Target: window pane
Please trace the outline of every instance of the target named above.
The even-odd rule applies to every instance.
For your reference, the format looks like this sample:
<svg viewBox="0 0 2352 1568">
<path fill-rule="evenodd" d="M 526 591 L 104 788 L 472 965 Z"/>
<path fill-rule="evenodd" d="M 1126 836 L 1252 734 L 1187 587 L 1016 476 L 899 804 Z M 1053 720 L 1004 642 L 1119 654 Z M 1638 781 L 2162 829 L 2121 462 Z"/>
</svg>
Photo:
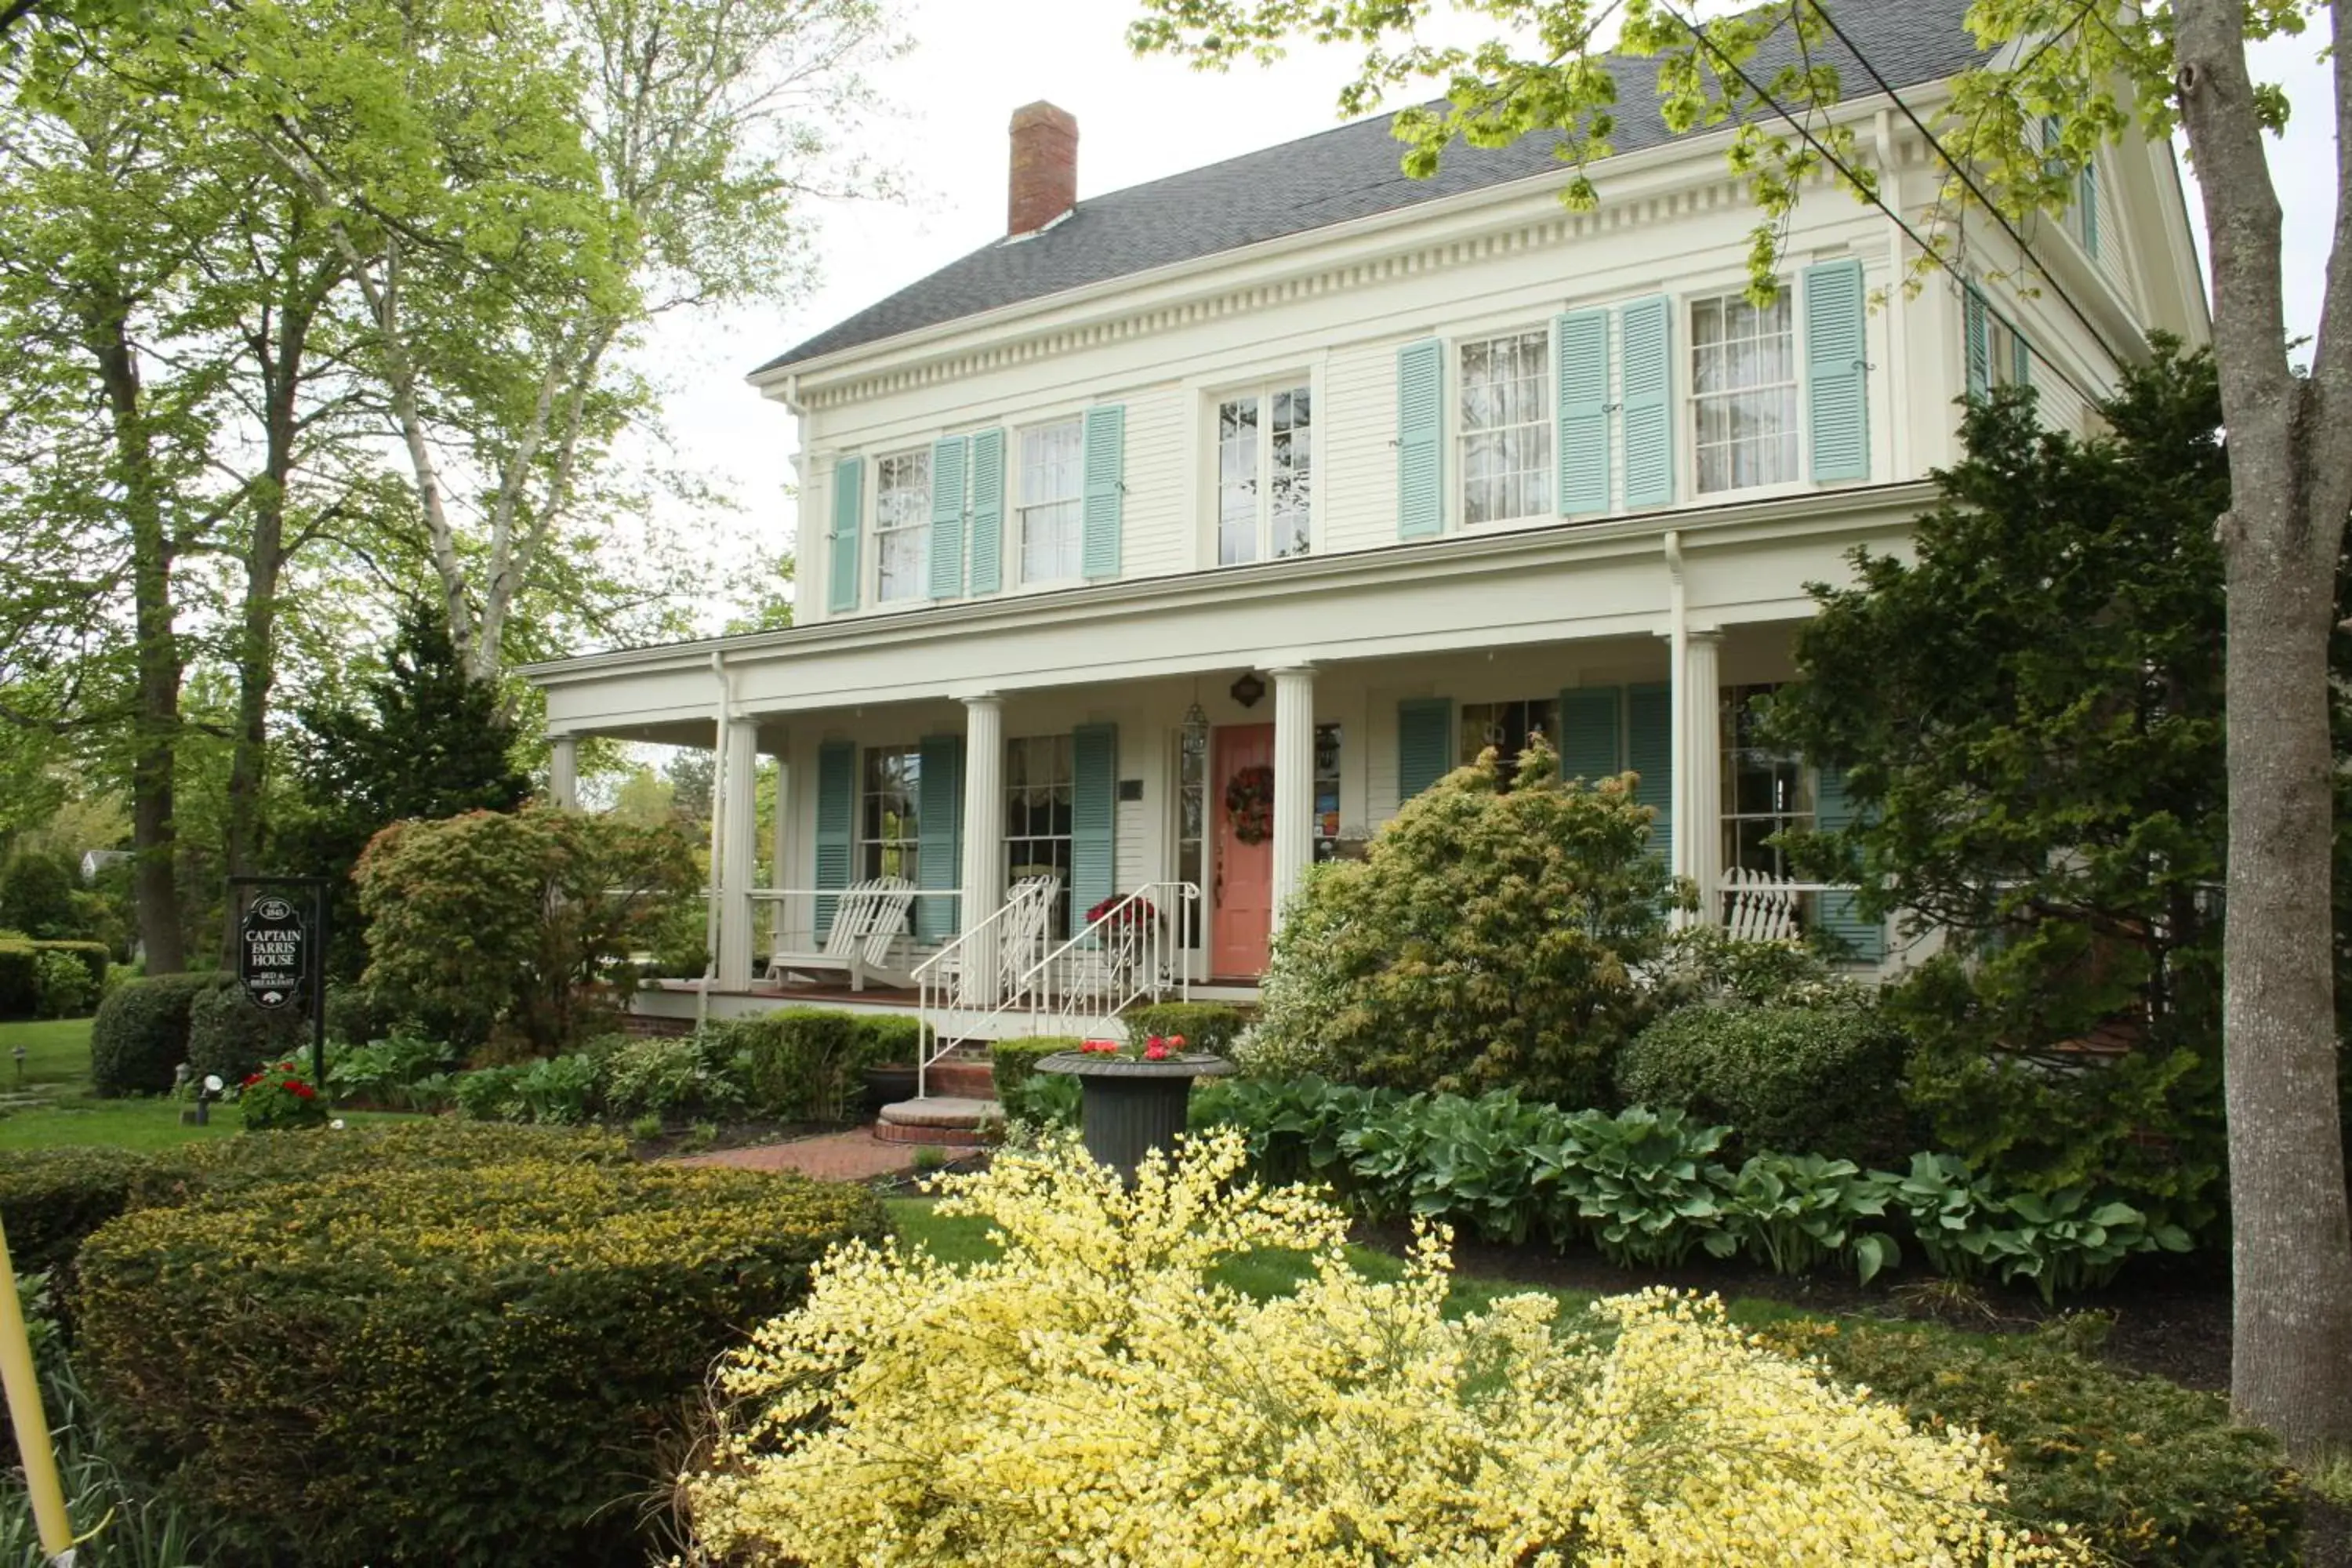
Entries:
<svg viewBox="0 0 2352 1568">
<path fill-rule="evenodd" d="M 1785 289 L 1771 306 L 1760 310 L 1738 294 L 1694 301 L 1691 309 L 1694 447 L 1700 491 L 1714 491 L 1786 482 L 1799 477 L 1795 358 L 1790 299 Z"/>
<path fill-rule="evenodd" d="M 1460 357 L 1463 384 L 1460 450 L 1465 521 L 1473 523 L 1540 515 L 1549 510 L 1551 432 L 1548 385 L 1549 343 L 1547 334 L 1539 331 L 1463 345 Z"/>
</svg>

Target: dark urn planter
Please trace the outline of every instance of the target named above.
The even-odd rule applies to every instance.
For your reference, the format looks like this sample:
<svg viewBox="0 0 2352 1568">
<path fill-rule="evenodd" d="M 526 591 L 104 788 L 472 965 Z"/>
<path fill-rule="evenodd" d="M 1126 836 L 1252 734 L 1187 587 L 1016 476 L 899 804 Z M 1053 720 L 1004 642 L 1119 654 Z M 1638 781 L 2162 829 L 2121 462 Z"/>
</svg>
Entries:
<svg viewBox="0 0 2352 1568">
<path fill-rule="evenodd" d="M 877 1111 L 887 1105 L 900 1103 L 917 1098 L 919 1068 L 912 1064 L 868 1066 L 859 1070 L 866 1091 L 867 1110 Z"/>
<path fill-rule="evenodd" d="M 1081 1080 L 1081 1137 L 1089 1154 L 1132 1184 L 1142 1161 L 1154 1147 L 1171 1152 L 1186 1127 L 1189 1095 L 1196 1078 L 1228 1076 L 1236 1070 L 1229 1060 L 1204 1053 L 1190 1053 L 1156 1061 L 1065 1051 L 1036 1062 L 1037 1072 L 1068 1074 Z"/>
</svg>

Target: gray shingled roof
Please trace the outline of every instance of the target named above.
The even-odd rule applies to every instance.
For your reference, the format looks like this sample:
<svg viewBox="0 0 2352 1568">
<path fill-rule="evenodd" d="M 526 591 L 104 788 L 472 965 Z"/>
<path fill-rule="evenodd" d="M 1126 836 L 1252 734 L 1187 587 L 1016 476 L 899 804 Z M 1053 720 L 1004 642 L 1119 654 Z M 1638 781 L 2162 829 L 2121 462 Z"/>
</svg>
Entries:
<svg viewBox="0 0 2352 1568">
<path fill-rule="evenodd" d="M 1160 180 L 1084 199 L 1062 223 L 1014 245 L 999 238 L 761 365 L 757 374 L 1006 306 L 1475 189 L 1566 171 L 1552 154 L 1557 138 L 1546 132 L 1496 151 L 1455 146 L 1430 179 L 1411 180 L 1399 170 L 1402 151 L 1385 114 Z M 1839 25 L 1885 79 L 1898 89 L 1947 78 L 1985 58 L 1962 23 L 1969 0 L 1844 0 L 1834 8 Z M 1612 64 L 1620 85 L 1612 148 L 1622 154 L 1672 140 L 1658 112 L 1653 60 L 1620 58 Z M 1838 68 L 1845 94 L 1860 98 L 1876 90 L 1866 71 L 1833 39 L 1825 58 Z M 1785 29 L 1765 44 L 1749 73 L 1763 82 L 1794 53 Z"/>
</svg>

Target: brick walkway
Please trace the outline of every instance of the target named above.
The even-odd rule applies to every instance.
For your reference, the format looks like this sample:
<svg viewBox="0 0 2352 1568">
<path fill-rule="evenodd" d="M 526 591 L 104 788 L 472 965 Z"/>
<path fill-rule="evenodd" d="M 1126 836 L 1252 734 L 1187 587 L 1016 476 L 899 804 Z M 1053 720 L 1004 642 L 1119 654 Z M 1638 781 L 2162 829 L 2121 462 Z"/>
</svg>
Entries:
<svg viewBox="0 0 2352 1568">
<path fill-rule="evenodd" d="M 863 1181 L 914 1170 L 916 1146 L 878 1142 L 867 1128 L 859 1129 L 765 1145 L 720 1152 L 677 1160 L 677 1163 L 691 1166 L 724 1166 L 760 1170 L 793 1170 L 826 1181 Z"/>
</svg>

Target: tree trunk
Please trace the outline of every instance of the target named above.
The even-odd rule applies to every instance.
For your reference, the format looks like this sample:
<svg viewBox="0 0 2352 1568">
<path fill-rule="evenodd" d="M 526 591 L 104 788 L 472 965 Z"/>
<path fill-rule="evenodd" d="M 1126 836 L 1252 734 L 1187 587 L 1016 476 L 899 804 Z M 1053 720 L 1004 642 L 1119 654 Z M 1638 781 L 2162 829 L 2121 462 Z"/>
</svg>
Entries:
<svg viewBox="0 0 2352 1568">
<path fill-rule="evenodd" d="M 128 338 L 125 315 L 119 311 L 94 325 L 93 344 L 105 386 L 131 542 L 137 671 L 132 771 L 135 920 L 148 973 L 176 973 L 185 968 L 176 873 L 175 787 L 181 670 L 170 582 L 174 552 L 146 436 L 137 356 Z"/>
<path fill-rule="evenodd" d="M 2320 341 L 2309 381 L 2294 376 L 2286 357 L 2280 244 L 2282 221 L 2246 60 L 2242 0 L 2179 0 L 2174 15 L 2180 106 L 2197 165 L 2213 262 L 2214 337 L 2231 481 L 2231 510 L 2221 521 L 2228 595 L 2226 681 L 2230 802 L 2222 1020 L 2234 1243 L 2232 1405 L 2240 1418 L 2275 1430 L 2302 1458 L 2352 1441 L 2352 1242 L 2338 1117 L 2331 940 L 2333 811 L 2327 658 L 2337 560 L 2352 480 L 2352 237 L 2342 205 Z M 2352 109 L 2352 63 L 2339 46 L 2336 60 L 2338 130 Z M 2338 188 L 2352 175 L 2352 146 L 2339 146 Z M 2345 0 L 2337 0 L 2336 43 L 2344 45 Z"/>
</svg>

